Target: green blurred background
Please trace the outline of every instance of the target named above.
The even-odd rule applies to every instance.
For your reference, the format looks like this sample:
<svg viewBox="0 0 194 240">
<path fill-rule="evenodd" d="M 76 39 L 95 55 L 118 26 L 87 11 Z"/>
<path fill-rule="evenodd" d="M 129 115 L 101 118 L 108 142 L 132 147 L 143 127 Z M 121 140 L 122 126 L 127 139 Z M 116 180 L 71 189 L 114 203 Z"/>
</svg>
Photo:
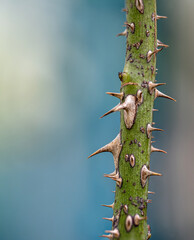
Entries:
<svg viewBox="0 0 194 240">
<path fill-rule="evenodd" d="M 77 240 L 97 239 L 107 229 L 111 229 L 111 224 L 101 219 L 103 217 L 111 217 L 112 211 L 99 205 L 113 203 L 114 182 L 103 178 L 103 173 L 113 172 L 113 163 L 112 156 L 106 153 L 89 160 L 87 158 L 92 152 L 112 140 L 119 131 L 119 114 L 99 120 L 99 116 L 115 105 L 118 101 L 106 95 L 105 91 L 119 91 L 120 83 L 117 74 L 123 69 L 125 52 L 125 39 L 114 37 L 122 31 L 126 15 L 120 11 L 124 6 L 124 0 L 2 0 L 0 6 L 0 136 L 0 240 L 62 240 L 66 239 Z M 160 40 L 170 45 L 170 48 L 158 54 L 157 65 L 158 69 L 157 82 L 166 82 L 168 86 L 164 86 L 159 89 L 177 99 L 177 104 L 165 99 L 157 99 L 155 107 L 161 111 L 154 113 L 154 122 L 166 132 L 155 134 L 156 142 L 155 146 L 166 150 L 169 155 L 153 154 L 151 161 L 151 169 L 163 173 L 163 177 L 151 179 L 150 190 L 156 192 L 148 209 L 149 215 L 148 221 L 152 229 L 152 239 L 193 239 L 194 168 L 193 154 L 192 150 L 194 143 L 193 129 L 194 115 L 193 83 L 194 69 L 193 64 L 194 48 L 193 44 L 194 34 L 194 2 L 190 0 L 158 1 L 158 15 L 168 15 L 168 20 L 160 20 L 158 24 L 158 35 Z"/>
</svg>

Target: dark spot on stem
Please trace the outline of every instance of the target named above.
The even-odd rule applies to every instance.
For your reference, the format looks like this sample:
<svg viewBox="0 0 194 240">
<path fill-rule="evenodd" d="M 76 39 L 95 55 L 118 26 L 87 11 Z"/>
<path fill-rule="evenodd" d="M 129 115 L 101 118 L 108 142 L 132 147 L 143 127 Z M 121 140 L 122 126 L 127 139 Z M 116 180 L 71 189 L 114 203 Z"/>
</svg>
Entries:
<svg viewBox="0 0 194 240">
<path fill-rule="evenodd" d="M 138 56 L 143 59 L 145 59 L 145 55 L 141 54 Z"/>
<path fill-rule="evenodd" d="M 144 134 L 145 132 L 145 128 L 144 127 L 140 127 L 140 131 Z"/>
</svg>

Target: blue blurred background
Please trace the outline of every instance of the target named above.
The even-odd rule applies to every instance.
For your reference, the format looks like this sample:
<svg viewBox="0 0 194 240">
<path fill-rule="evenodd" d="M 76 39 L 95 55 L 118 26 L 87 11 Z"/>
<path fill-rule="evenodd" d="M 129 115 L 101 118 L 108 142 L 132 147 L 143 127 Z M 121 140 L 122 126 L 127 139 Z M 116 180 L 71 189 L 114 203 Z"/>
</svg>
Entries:
<svg viewBox="0 0 194 240">
<path fill-rule="evenodd" d="M 124 67 L 125 39 L 114 37 L 122 31 L 126 15 L 120 11 L 124 6 L 124 0 L 17 0 L 3 0 L 0 4 L 0 61 L 1 65 L 0 78 L 0 234 L 0 240 L 62 240 L 66 239 L 77 240 L 97 239 L 107 229 L 111 229 L 111 224 L 101 219 L 112 216 L 112 210 L 104 208 L 99 205 L 113 203 L 114 182 L 104 179 L 103 174 L 113 171 L 113 162 L 111 154 L 106 153 L 87 160 L 88 155 L 114 138 L 119 130 L 119 114 L 99 120 L 99 116 L 116 104 L 116 100 L 106 95 L 105 91 L 119 91 L 120 83 L 117 75 Z M 164 173 L 162 178 L 155 178 L 150 181 L 150 190 L 155 191 L 156 195 L 152 196 L 153 202 L 149 207 L 149 223 L 152 229 L 152 239 L 193 239 L 194 189 L 194 165 L 192 148 L 194 144 L 193 128 L 194 116 L 193 81 L 194 71 L 193 64 L 194 48 L 193 44 L 194 34 L 193 24 L 194 20 L 193 10 L 194 2 L 190 0 L 158 1 L 158 15 L 168 15 L 168 20 L 160 20 L 158 26 L 158 38 L 171 46 L 159 54 L 157 65 L 159 69 L 157 77 L 158 82 L 166 82 L 168 86 L 164 86 L 160 89 L 178 100 L 176 104 L 165 99 L 156 99 L 156 107 L 161 111 L 154 113 L 154 120 L 158 126 L 166 130 L 165 133 L 154 134 L 157 141 L 155 146 L 167 150 L 169 155 L 153 154 L 151 164 L 152 170 Z"/>
</svg>

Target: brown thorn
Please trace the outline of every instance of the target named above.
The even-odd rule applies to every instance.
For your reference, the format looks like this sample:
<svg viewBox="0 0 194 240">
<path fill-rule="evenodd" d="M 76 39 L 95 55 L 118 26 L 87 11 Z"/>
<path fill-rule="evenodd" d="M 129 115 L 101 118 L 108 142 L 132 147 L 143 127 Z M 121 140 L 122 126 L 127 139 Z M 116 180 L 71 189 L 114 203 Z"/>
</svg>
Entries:
<svg viewBox="0 0 194 240">
<path fill-rule="evenodd" d="M 162 176 L 162 174 L 154 172 L 149 170 L 146 165 L 143 165 L 142 169 L 141 170 L 141 184 L 143 188 L 145 187 L 147 180 L 148 177 L 151 176 Z"/>
<path fill-rule="evenodd" d="M 107 235 L 102 235 L 98 237 L 101 237 L 106 238 L 113 239 L 113 235 L 111 234 Z"/>
<path fill-rule="evenodd" d="M 162 16 L 156 15 L 156 20 L 163 19 L 167 19 L 167 16 Z"/>
<path fill-rule="evenodd" d="M 114 177 L 116 176 L 116 169 L 114 172 L 107 174 L 105 172 L 104 177 L 109 177 L 107 178 Z"/>
<path fill-rule="evenodd" d="M 107 217 L 101 218 L 105 220 L 112 221 L 113 223 L 114 219 L 114 216 L 111 218 L 105 218 Z"/>
<path fill-rule="evenodd" d="M 124 31 L 116 35 L 116 37 L 121 36 L 127 36 L 127 29 L 124 30 Z"/>
<path fill-rule="evenodd" d="M 133 22 L 130 24 L 126 22 L 123 24 L 127 26 L 130 28 L 132 35 L 135 31 L 135 24 Z"/>
<path fill-rule="evenodd" d="M 149 83 L 148 81 L 148 91 L 151 95 L 153 93 L 156 87 L 167 84 L 165 83 L 154 83 L 150 81 Z"/>
<path fill-rule="evenodd" d="M 113 210 L 114 206 L 114 201 L 113 204 L 108 205 L 102 204 L 104 205 L 100 205 L 102 206 L 110 208 L 112 208 Z"/>
<path fill-rule="evenodd" d="M 100 117 L 101 118 L 102 118 L 110 114 L 111 113 L 121 110 L 122 109 L 122 105 L 120 103 L 113 108 Z M 118 110 L 118 109 L 119 109 L 120 110 Z"/>
<path fill-rule="evenodd" d="M 163 50 L 163 48 L 159 48 L 161 49 L 154 49 L 156 50 L 152 52 L 150 49 L 147 53 L 147 62 L 149 63 L 150 62 L 153 55 L 158 53 L 159 52 Z"/>
<path fill-rule="evenodd" d="M 123 92 L 119 93 L 110 92 L 106 92 L 107 95 L 108 93 L 108 95 L 116 97 L 120 99 L 121 101 L 123 99 L 124 95 L 124 93 Z"/>
<path fill-rule="evenodd" d="M 164 130 L 157 128 L 152 127 L 151 124 L 147 124 L 147 137 L 150 138 L 151 132 L 154 131 L 164 131 Z"/>
<path fill-rule="evenodd" d="M 163 43 L 159 40 L 157 40 L 157 47 L 166 47 L 166 48 L 170 46 Z"/>
<path fill-rule="evenodd" d="M 169 96 L 164 94 L 164 93 L 161 92 L 156 89 L 155 90 L 155 99 L 158 97 L 162 97 L 172 100 L 176 102 L 176 100 Z"/>
<path fill-rule="evenodd" d="M 119 238 L 120 236 L 119 230 L 116 228 L 113 230 L 107 230 L 104 232 L 112 234 L 115 238 Z"/>
<path fill-rule="evenodd" d="M 161 152 L 167 154 L 167 152 L 163 150 L 155 148 L 156 147 L 151 146 L 151 152 Z"/>
<path fill-rule="evenodd" d="M 149 191 L 148 190 L 148 194 L 155 194 L 155 192 Z"/>
</svg>

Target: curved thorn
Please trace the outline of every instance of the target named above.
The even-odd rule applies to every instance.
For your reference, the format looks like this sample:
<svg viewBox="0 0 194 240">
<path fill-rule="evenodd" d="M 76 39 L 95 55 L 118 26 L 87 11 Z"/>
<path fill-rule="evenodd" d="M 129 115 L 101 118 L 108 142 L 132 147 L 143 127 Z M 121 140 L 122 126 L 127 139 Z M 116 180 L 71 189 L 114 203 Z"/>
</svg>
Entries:
<svg viewBox="0 0 194 240">
<path fill-rule="evenodd" d="M 145 187 L 147 180 L 148 177 L 151 176 L 162 176 L 162 174 L 154 172 L 149 170 L 146 165 L 143 165 L 142 169 L 141 170 L 141 184 L 143 188 Z"/>
<path fill-rule="evenodd" d="M 113 108 L 100 117 L 101 118 L 102 118 L 110 114 L 111 113 L 118 111 L 119 111 L 124 108 L 122 104 L 118 103 L 120 104 L 117 105 Z"/>
<path fill-rule="evenodd" d="M 114 140 L 103 147 L 99 149 L 88 157 L 89 158 L 97 154 L 104 152 L 111 152 L 113 154 L 115 169 L 118 169 L 118 161 L 119 157 L 122 147 L 120 133 L 119 133 Z M 113 172 L 116 173 L 116 170 Z"/>
<path fill-rule="evenodd" d="M 133 33 L 135 32 L 135 24 L 133 22 L 130 24 L 126 22 L 124 24 L 130 28 L 132 34 Z"/>
<path fill-rule="evenodd" d="M 127 36 L 127 29 L 124 30 L 124 31 L 116 35 L 116 37 L 121 36 Z"/>
<path fill-rule="evenodd" d="M 116 169 L 115 171 L 109 174 L 104 174 L 104 177 L 110 177 L 108 178 L 116 176 Z"/>
<path fill-rule="evenodd" d="M 152 94 L 156 87 L 167 84 L 165 83 L 154 83 L 150 81 L 149 83 L 148 81 L 148 90 L 150 94 Z"/>
<path fill-rule="evenodd" d="M 176 100 L 169 96 L 164 94 L 165 93 L 160 92 L 159 90 L 155 89 L 155 99 L 158 97 L 162 97 L 172 100 L 176 102 Z"/>
<path fill-rule="evenodd" d="M 159 52 L 163 50 L 163 48 L 159 48 L 161 49 L 154 49 L 156 50 L 152 52 L 150 49 L 147 53 L 147 62 L 149 63 L 150 62 L 153 55 L 158 53 Z"/>
<path fill-rule="evenodd" d="M 161 152 L 167 154 L 167 152 L 163 150 L 155 148 L 156 147 L 151 146 L 151 152 Z"/>
</svg>

